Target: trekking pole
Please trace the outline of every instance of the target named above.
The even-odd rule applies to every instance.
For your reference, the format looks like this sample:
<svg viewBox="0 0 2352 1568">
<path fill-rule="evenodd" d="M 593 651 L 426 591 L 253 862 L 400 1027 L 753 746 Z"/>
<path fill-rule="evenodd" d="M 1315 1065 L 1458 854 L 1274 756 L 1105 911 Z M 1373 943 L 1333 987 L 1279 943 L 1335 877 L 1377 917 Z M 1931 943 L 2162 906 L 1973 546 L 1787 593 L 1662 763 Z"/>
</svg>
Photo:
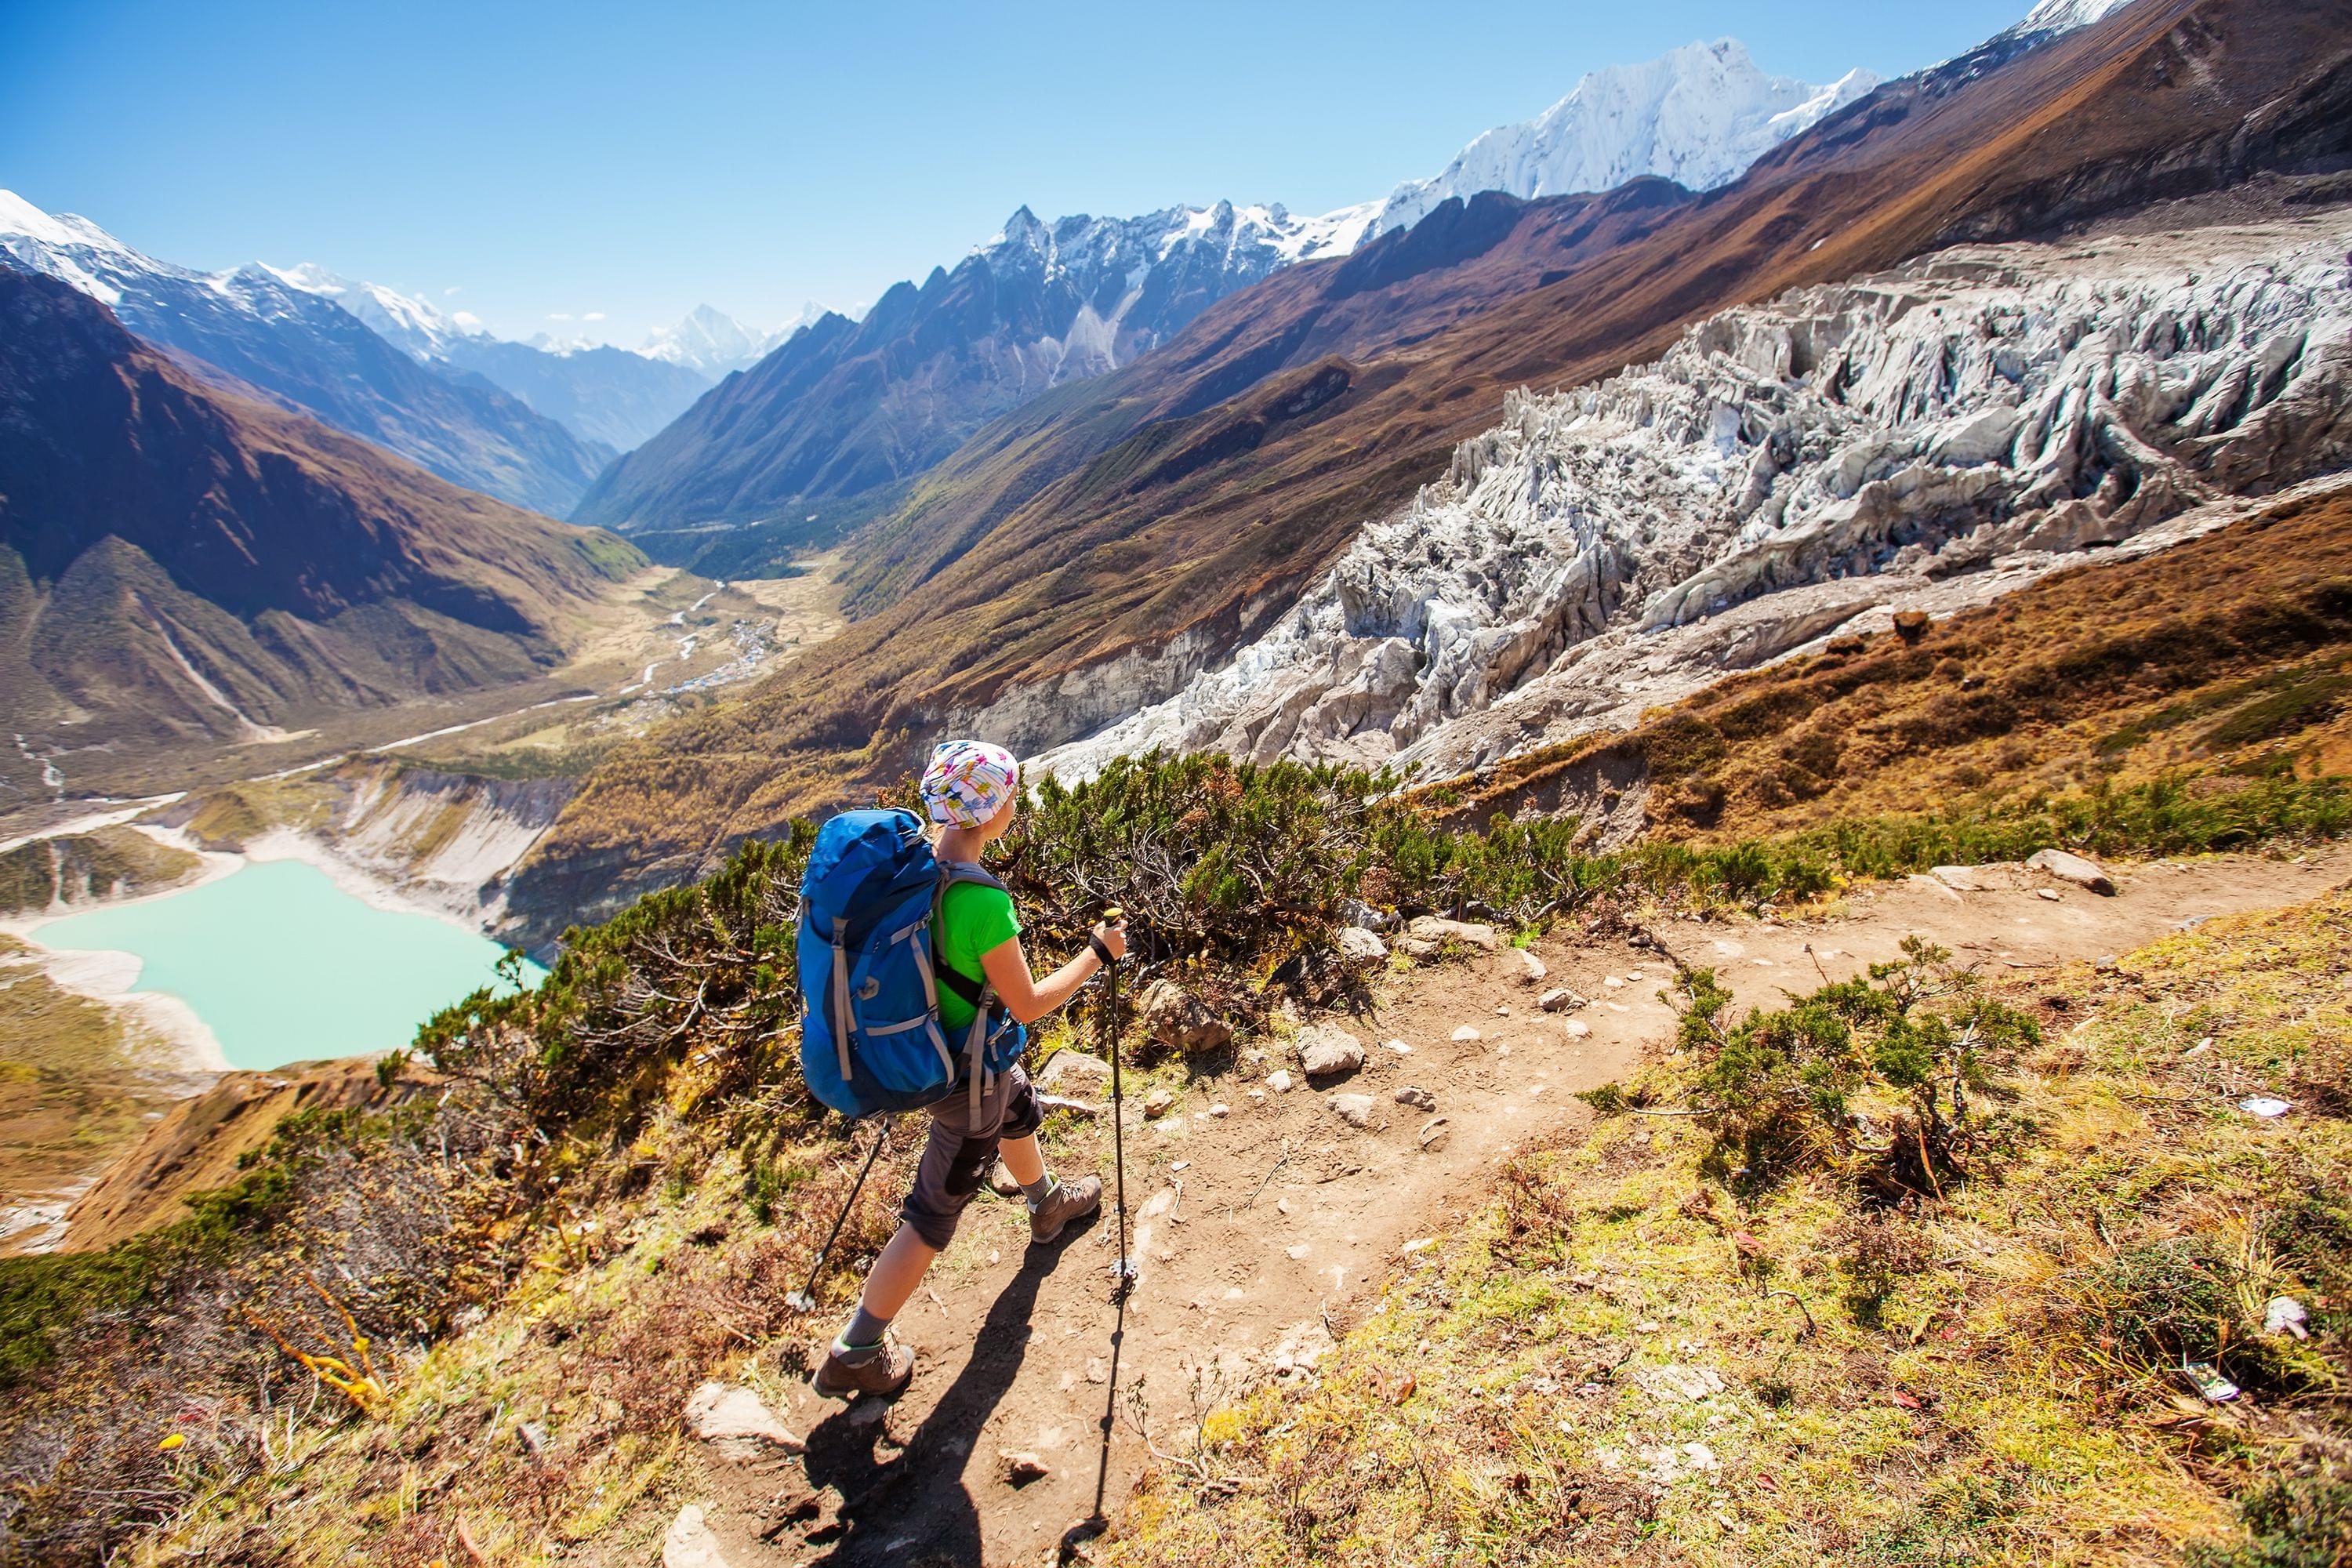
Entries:
<svg viewBox="0 0 2352 1568">
<path fill-rule="evenodd" d="M 1122 1301 L 1134 1286 L 1137 1269 L 1128 1249 L 1128 1216 L 1124 1195 L 1123 1129 L 1121 1079 L 1118 1044 L 1118 969 L 1115 963 L 1106 968 L 1107 994 L 1103 1027 L 1104 1041 L 1111 1069 L 1115 1162 L 1115 1205 L 1118 1227 L 1118 1259 L 1114 1266 L 1113 1301 Z M 1105 924 L 1116 924 L 1123 919 L 1123 910 L 1116 905 L 1105 910 Z"/>
<path fill-rule="evenodd" d="M 796 1313 L 805 1315 L 815 1310 L 814 1288 L 852 1208 L 887 1140 L 887 1122 L 878 1122 L 876 1142 L 815 1259 L 804 1289 L 786 1296 L 786 1303 Z"/>
</svg>

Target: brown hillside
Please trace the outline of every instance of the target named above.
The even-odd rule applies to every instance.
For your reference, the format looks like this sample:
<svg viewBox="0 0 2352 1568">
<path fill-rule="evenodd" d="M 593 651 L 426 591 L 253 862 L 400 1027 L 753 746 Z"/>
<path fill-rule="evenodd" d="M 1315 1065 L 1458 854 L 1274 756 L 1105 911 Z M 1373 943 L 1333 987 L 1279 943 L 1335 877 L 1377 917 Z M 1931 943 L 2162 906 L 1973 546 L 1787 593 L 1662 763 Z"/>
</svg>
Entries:
<svg viewBox="0 0 2352 1568">
<path fill-rule="evenodd" d="M 913 761 L 909 742 L 1003 694 L 1188 632 L 1213 651 L 1256 631 L 1367 518 L 1392 507 L 1435 471 L 1454 440 L 1492 423 L 1506 388 L 1576 383 L 1655 353 L 1691 320 L 1741 301 L 1888 265 L 1957 239 L 2022 235 L 2147 200 L 2221 186 L 2262 167 L 2302 167 L 2352 148 L 2352 0 L 2285 7 L 2245 0 L 2143 0 L 2098 26 L 2011 60 L 1985 53 L 1885 88 L 1771 155 L 1738 184 L 1668 212 L 1644 235 L 1599 246 L 1525 279 L 1522 257 L 1544 248 L 1534 229 L 1598 207 L 1588 198 L 1525 206 L 1512 234 L 1455 267 L 1505 270 L 1522 283 L 1482 295 L 1444 267 L 1388 287 L 1460 300 L 1461 319 L 1381 344 L 1361 361 L 1320 353 L 1315 330 L 1284 335 L 1344 289 L 1347 262 L 1299 268 L 1223 302 L 1174 343 L 1123 374 L 1047 400 L 982 434 L 928 481 L 883 536 L 884 558 L 861 603 L 905 595 L 850 631 L 823 663 L 614 761 L 593 776 L 518 883 L 517 909 L 606 908 L 641 886 L 687 874 L 716 847 L 866 790 Z M 1211 363 L 1262 375 L 1231 401 L 1192 403 L 1154 378 L 1215 393 Z M 1061 717 L 1003 738 L 1031 747 L 1063 739 Z"/>
<path fill-rule="evenodd" d="M 26 732 L 70 721 L 75 741 L 240 737 L 257 724 L 289 724 L 326 710 L 520 679 L 553 662 L 571 618 L 607 584 L 643 560 L 627 545 L 462 489 L 360 439 L 210 384 L 125 331 L 102 305 L 47 277 L 0 267 L 0 662 L 13 676 L 0 689 L 0 722 Z"/>
<path fill-rule="evenodd" d="M 2188 771 L 2344 773 L 2352 763 L 2352 486 L 2282 502 L 2222 530 L 2143 560 L 2077 567 L 1929 626 L 1912 642 L 1895 634 L 1841 640 L 1828 651 L 1734 677 L 1646 718 L 1637 729 L 1511 760 L 1479 779 L 1423 792 L 1450 820 L 1481 822 L 1526 811 L 1596 813 L 1617 797 L 1644 802 L 1649 826 L 1669 836 L 1745 837 L 1877 814 Z"/>
</svg>

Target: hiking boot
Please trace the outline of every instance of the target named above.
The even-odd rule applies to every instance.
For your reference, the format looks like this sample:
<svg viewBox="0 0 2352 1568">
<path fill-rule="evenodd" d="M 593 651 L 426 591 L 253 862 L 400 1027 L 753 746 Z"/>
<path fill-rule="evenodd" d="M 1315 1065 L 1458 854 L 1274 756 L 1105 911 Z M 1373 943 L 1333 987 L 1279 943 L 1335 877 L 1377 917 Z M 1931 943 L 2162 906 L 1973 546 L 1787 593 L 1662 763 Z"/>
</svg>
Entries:
<svg viewBox="0 0 2352 1568">
<path fill-rule="evenodd" d="M 1057 1184 L 1042 1203 L 1030 1208 L 1033 1245 L 1048 1246 L 1058 1240 L 1071 1223 L 1098 1211 L 1103 1189 L 1098 1176 L 1089 1175 Z"/>
<path fill-rule="evenodd" d="M 890 1398 L 904 1391 L 912 1378 L 916 1358 L 914 1352 L 887 1337 L 879 1349 L 861 1362 L 847 1363 L 829 1345 L 826 1357 L 811 1382 L 814 1392 L 821 1396 L 845 1401 L 859 1396 Z"/>
</svg>

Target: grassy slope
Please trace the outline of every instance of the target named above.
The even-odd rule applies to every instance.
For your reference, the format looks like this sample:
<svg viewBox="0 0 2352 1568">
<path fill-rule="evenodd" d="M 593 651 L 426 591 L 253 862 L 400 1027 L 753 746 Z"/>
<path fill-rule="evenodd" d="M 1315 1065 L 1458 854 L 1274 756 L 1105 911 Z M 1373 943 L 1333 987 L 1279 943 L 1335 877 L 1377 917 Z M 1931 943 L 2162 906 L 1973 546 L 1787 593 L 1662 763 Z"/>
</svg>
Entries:
<svg viewBox="0 0 2352 1568">
<path fill-rule="evenodd" d="M 2347 760 L 2347 658 L 2352 648 L 2352 492 L 2289 502 L 2146 561 L 2083 566 L 1931 626 L 1915 644 L 1888 634 L 1732 678 L 1648 718 L 1631 734 L 1600 736 L 1508 761 L 1485 778 L 1429 794 L 1453 816 L 1479 820 L 1580 793 L 1602 763 L 1637 762 L 1648 778 L 1650 821 L 1664 834 L 1726 838 L 1796 831 L 1835 820 L 1948 800 L 1977 810 L 2102 781 L 2125 784 L 2189 768 L 2342 772 Z"/>
<path fill-rule="evenodd" d="M 2341 1464 L 2352 1152 L 2343 1031 L 2351 1025 L 2352 895 L 2211 925 L 2131 957 L 2112 975 L 2077 969 L 2007 998 L 2041 1016 L 2042 1040 L 1995 1064 L 2015 1149 L 1993 1176 L 1904 1213 L 1865 1215 L 1849 1184 L 1825 1172 L 1742 1199 L 1703 1174 L 1711 1133 L 1693 1119 L 1619 1114 L 1582 1143 L 1522 1157 L 1466 1226 L 1401 1265 L 1382 1302 L 1301 1388 L 1270 1390 L 1213 1417 L 1138 1500 L 1111 1555 L 1121 1563 L 1651 1561 L 1910 1563 L 2174 1562 L 2181 1542 L 2224 1541 L 2265 1473 Z M 2252 1391 L 2230 1405 L 2207 1405 L 2166 1371 L 2186 1337 Z M 2313 1310 L 2309 1345 L 2259 1332 L 2273 1291 L 2295 1294 Z M 1704 1056 L 1667 1058 L 1643 1089 L 1671 1107 L 1691 1093 Z M 1660 1389 L 1667 1366 L 1715 1372 L 1724 1387 L 1694 1401 Z M 2298 1109 L 2268 1123 L 2234 1108 L 2252 1090 L 2285 1092 Z M 2343 1561 L 2307 1530 L 2305 1556 L 2248 1557 L 2247 1563 Z"/>
<path fill-rule="evenodd" d="M 80 903 L 109 897 L 132 896 L 159 890 L 192 877 L 202 868 L 197 856 L 126 827 L 114 826 L 58 839 L 37 840 L 0 854 L 0 915 L 33 915 L 55 903 Z"/>
</svg>

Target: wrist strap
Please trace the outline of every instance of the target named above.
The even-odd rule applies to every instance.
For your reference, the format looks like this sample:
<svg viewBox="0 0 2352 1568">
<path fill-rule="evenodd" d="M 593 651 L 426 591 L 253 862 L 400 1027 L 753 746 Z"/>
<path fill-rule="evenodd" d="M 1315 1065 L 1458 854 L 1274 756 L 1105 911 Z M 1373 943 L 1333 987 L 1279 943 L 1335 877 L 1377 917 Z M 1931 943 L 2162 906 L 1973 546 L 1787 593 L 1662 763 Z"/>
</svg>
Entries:
<svg viewBox="0 0 2352 1568">
<path fill-rule="evenodd" d="M 1099 935 L 1090 932 L 1088 938 L 1088 945 L 1104 967 L 1110 967 L 1116 963 L 1116 959 Z"/>
</svg>

